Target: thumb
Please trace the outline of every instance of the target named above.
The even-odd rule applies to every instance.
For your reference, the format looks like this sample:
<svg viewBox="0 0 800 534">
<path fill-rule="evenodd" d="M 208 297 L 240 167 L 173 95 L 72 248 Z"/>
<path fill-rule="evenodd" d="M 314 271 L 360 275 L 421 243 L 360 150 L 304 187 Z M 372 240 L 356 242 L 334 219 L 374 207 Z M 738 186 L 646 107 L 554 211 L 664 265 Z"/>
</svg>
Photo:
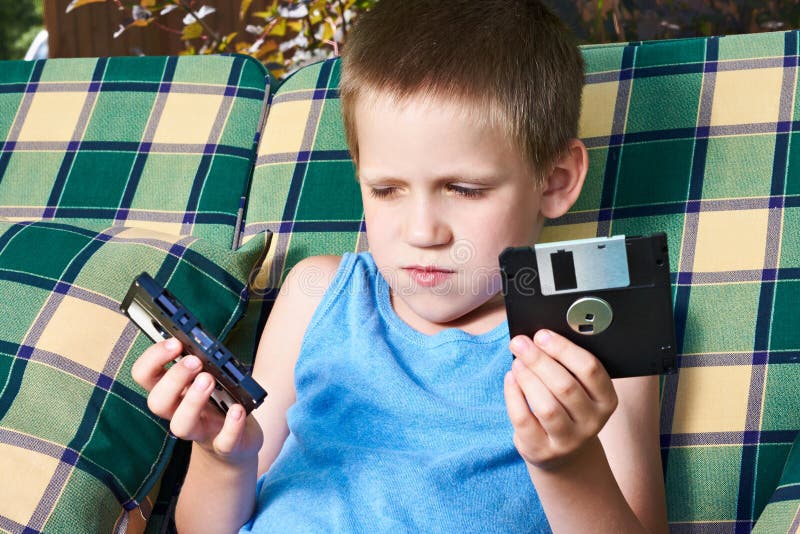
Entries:
<svg viewBox="0 0 800 534">
<path fill-rule="evenodd" d="M 238 404 L 234 404 L 228 410 L 222 427 L 213 444 L 216 451 L 220 454 L 224 456 L 232 454 L 240 444 L 243 436 L 246 422 L 246 415 L 243 407 Z"/>
</svg>

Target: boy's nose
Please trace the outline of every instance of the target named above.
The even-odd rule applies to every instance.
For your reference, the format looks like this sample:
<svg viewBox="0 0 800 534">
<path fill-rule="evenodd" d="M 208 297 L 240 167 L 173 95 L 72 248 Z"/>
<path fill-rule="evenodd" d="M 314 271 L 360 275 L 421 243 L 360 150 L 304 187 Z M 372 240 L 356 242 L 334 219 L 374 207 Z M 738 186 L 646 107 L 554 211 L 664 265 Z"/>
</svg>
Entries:
<svg viewBox="0 0 800 534">
<path fill-rule="evenodd" d="M 449 226 L 443 213 L 429 202 L 420 202 L 415 205 L 414 209 L 410 210 L 406 220 L 405 231 L 407 243 L 413 246 L 420 247 L 429 247 L 448 244 L 452 238 L 452 234 Z"/>
</svg>

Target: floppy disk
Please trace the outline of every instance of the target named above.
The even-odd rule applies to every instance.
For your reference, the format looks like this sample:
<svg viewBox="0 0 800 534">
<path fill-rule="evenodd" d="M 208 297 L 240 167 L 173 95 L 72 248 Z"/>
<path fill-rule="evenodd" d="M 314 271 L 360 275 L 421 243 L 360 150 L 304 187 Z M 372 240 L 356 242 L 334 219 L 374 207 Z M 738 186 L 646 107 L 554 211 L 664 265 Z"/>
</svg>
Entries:
<svg viewBox="0 0 800 534">
<path fill-rule="evenodd" d="M 676 371 L 676 348 L 670 284 L 670 272 L 666 233 L 657 233 L 649 236 L 616 236 L 538 244 L 532 247 L 511 247 L 504 250 L 499 258 L 510 333 L 511 337 L 521 334 L 532 336 L 538 329 L 547 328 L 564 336 L 591 352 L 601 361 L 612 378 L 670 373 Z"/>
<path fill-rule="evenodd" d="M 155 342 L 174 337 L 182 343 L 185 353 L 197 356 L 203 364 L 203 370 L 213 375 L 216 380 L 216 387 L 211 396 L 211 401 L 224 413 L 235 403 L 242 404 L 247 414 L 260 405 L 268 394 L 244 369 L 229 350 L 225 347 L 212 335 L 205 330 L 193 314 L 168 291 L 160 285 L 146 273 L 142 273 L 134 280 L 122 302 L 120 308 L 133 322 Z"/>
</svg>

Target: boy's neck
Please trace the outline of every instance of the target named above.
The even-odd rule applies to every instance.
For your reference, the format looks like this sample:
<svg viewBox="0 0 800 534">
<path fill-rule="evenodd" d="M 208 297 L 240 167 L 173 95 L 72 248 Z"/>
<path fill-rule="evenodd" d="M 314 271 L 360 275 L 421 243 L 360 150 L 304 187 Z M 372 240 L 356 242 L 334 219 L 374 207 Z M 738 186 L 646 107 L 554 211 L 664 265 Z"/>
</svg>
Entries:
<svg viewBox="0 0 800 534">
<path fill-rule="evenodd" d="M 486 302 L 474 310 L 452 321 L 445 323 L 432 322 L 417 315 L 400 298 L 396 298 L 394 292 L 390 290 L 390 299 L 391 305 L 397 316 L 412 328 L 425 335 L 434 335 L 444 330 L 455 328 L 472 335 L 479 335 L 487 333 L 495 328 L 506 319 L 506 311 L 503 297 L 501 293 L 497 293 Z"/>
</svg>

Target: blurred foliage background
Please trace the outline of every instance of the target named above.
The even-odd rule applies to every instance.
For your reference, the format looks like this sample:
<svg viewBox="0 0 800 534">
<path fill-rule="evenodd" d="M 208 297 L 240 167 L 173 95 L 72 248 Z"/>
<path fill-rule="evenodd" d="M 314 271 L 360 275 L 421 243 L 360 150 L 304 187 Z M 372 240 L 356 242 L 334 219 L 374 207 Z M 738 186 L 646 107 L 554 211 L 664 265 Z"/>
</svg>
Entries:
<svg viewBox="0 0 800 534">
<path fill-rule="evenodd" d="M 307 63 L 333 56 L 345 42 L 348 29 L 359 13 L 368 9 L 379 0 L 273 0 L 261 1 L 256 9 L 252 0 L 71 0 L 66 8 L 67 16 L 88 4 L 106 4 L 105 8 L 117 13 L 118 26 L 100 29 L 117 37 L 126 32 L 168 32 L 174 40 L 179 38 L 181 54 L 200 54 L 234 52 L 249 54 L 260 60 L 279 78 Z M 575 32 L 580 42 L 585 44 L 760 32 L 800 28 L 800 0 L 544 0 Z M 21 58 L 42 25 L 42 0 L 0 0 L 0 59 Z M 236 10 L 238 27 L 222 27 L 215 23 L 215 12 L 223 7 Z M 45 0 L 47 9 L 56 4 L 62 11 L 65 3 Z M 142 52 L 130 49 L 131 54 Z"/>
<path fill-rule="evenodd" d="M 0 59 L 22 59 L 26 51 L 43 25 L 43 17 L 42 0 L 0 0 Z"/>
<path fill-rule="evenodd" d="M 560 0 L 543 0 L 574 30 L 581 43 L 602 43 L 718 35 L 724 35 L 795 29 L 800 27 L 800 1 L 796 0 Z"/>
</svg>

